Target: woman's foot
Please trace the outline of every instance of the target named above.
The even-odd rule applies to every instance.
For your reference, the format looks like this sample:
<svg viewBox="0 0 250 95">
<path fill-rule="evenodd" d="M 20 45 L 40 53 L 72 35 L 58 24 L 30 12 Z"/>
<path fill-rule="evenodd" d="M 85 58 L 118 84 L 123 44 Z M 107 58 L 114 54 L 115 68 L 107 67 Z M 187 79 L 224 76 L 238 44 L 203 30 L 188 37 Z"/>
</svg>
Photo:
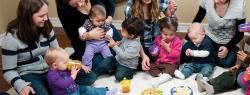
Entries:
<svg viewBox="0 0 250 95">
<path fill-rule="evenodd" d="M 195 80 L 196 80 L 198 88 L 198 91 L 201 92 L 205 91 L 205 89 L 202 85 L 201 80 L 203 79 L 203 75 L 198 73 L 196 76 Z"/>
</svg>

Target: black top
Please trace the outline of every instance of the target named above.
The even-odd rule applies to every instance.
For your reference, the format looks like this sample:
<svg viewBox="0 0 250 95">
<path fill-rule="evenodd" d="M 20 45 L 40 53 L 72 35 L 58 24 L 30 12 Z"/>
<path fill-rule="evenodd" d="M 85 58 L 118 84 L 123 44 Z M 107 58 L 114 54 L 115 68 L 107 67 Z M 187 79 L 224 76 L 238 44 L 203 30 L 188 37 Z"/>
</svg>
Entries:
<svg viewBox="0 0 250 95">
<path fill-rule="evenodd" d="M 238 27 L 240 24 L 245 23 L 246 19 L 241 19 L 243 20 L 236 20 L 236 26 L 235 24 L 236 33 L 234 37 L 232 38 L 230 42 L 229 42 L 225 45 L 223 46 L 226 46 L 228 49 L 229 50 L 233 47 L 235 47 L 238 42 L 240 42 L 244 35 L 244 34 L 243 32 L 239 32 Z M 198 12 L 193 21 L 193 22 L 197 22 L 201 23 L 201 22 L 204 18 L 206 14 L 206 9 L 205 9 L 200 6 Z M 217 44 L 217 47 L 219 47 L 223 45 Z M 186 38 L 187 39 L 188 39 L 187 35 Z"/>
<path fill-rule="evenodd" d="M 99 4 L 104 6 L 106 10 L 107 14 L 107 16 L 109 16 L 113 17 L 115 12 L 115 4 L 113 0 L 91 0 L 91 3 L 92 5 Z"/>
<path fill-rule="evenodd" d="M 88 16 L 89 15 L 83 14 L 75 8 L 69 5 L 68 3 L 62 2 L 64 0 L 56 0 L 57 6 L 57 10 L 58 16 L 67 35 L 71 42 L 71 44 L 75 51 L 75 56 L 79 57 L 77 59 L 81 60 L 81 56 L 83 55 L 85 48 L 85 41 L 81 41 L 79 37 L 78 31 L 79 27 L 81 27 L 85 21 L 85 20 L 89 18 Z M 74 57 L 73 59 L 75 59 Z"/>
<path fill-rule="evenodd" d="M 185 56 L 182 57 L 186 57 L 181 59 L 185 59 L 184 62 L 187 62 L 203 64 L 203 63 L 208 64 L 208 63 L 210 64 L 214 64 L 215 62 L 215 58 L 216 54 L 214 54 L 214 42 L 207 36 L 205 36 L 203 40 L 200 44 L 198 48 L 195 44 L 192 43 L 194 42 L 189 41 L 186 43 L 185 43 L 184 47 L 188 47 L 184 49 L 186 50 L 183 50 L 183 52 L 186 52 L 187 49 L 196 50 L 204 50 L 209 52 L 210 54 L 206 57 L 189 57 L 185 55 Z"/>
</svg>

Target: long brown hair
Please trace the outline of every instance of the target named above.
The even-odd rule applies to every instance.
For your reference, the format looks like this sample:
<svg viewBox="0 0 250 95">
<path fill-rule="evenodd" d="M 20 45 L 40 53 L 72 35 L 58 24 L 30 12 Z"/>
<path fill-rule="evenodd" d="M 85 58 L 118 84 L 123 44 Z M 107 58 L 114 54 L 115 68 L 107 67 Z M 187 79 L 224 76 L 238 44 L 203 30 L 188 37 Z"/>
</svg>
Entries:
<svg viewBox="0 0 250 95">
<path fill-rule="evenodd" d="M 132 16 L 140 18 L 144 18 L 143 10 L 142 5 L 143 7 L 142 3 L 143 4 L 142 0 L 132 0 L 132 4 L 131 8 Z M 149 6 L 149 18 L 153 21 L 155 21 L 158 17 L 160 13 L 159 8 L 159 4 L 158 6 L 157 0 L 151 0 L 151 3 L 147 6 Z"/>
<path fill-rule="evenodd" d="M 23 42 L 25 43 L 30 47 L 36 47 L 36 42 L 38 42 L 40 34 L 44 35 L 47 38 L 49 38 L 49 35 L 52 30 L 52 25 L 48 18 L 47 22 L 46 20 L 44 27 L 40 28 L 37 28 L 33 21 L 33 15 L 41 9 L 41 8 L 44 4 L 48 5 L 48 1 L 46 0 L 20 0 L 17 11 L 17 15 L 16 19 L 15 19 L 8 23 L 7 30 L 9 32 L 12 34 L 14 34 L 16 29 L 16 34 L 19 39 Z"/>
</svg>

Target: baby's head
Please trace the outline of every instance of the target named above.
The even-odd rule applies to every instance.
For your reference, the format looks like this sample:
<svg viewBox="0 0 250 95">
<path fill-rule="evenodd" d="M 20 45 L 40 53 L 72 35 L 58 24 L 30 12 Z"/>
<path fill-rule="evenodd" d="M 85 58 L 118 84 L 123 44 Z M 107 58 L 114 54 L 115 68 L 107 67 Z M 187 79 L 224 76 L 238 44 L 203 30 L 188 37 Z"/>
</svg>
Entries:
<svg viewBox="0 0 250 95">
<path fill-rule="evenodd" d="M 144 31 L 144 24 L 142 19 L 136 17 L 133 17 L 126 19 L 122 22 L 122 26 L 121 33 L 122 37 L 129 38 L 127 39 L 132 39 L 137 38 L 140 34 L 140 33 Z"/>
<path fill-rule="evenodd" d="M 50 66 L 50 68 L 58 70 L 63 70 L 61 71 L 67 70 L 67 61 L 69 60 L 69 56 L 62 48 L 58 47 L 54 48 L 50 48 L 46 51 L 45 58 L 46 63 Z"/>
<path fill-rule="evenodd" d="M 106 11 L 104 7 L 100 5 L 95 5 L 93 6 L 92 7 L 90 11 L 89 16 L 89 17 L 91 21 L 93 24 L 94 25 L 97 27 L 101 26 L 101 24 L 102 26 L 106 19 Z"/>
<path fill-rule="evenodd" d="M 187 34 L 189 38 L 193 43 L 197 45 L 201 43 L 203 40 L 205 36 L 205 31 L 202 24 L 200 23 L 193 23 L 188 30 L 188 33 Z"/>
<path fill-rule="evenodd" d="M 177 18 L 173 17 L 165 17 L 159 20 L 160 26 L 160 30 L 162 38 L 164 41 L 168 42 L 173 39 L 177 30 L 178 25 Z"/>
</svg>

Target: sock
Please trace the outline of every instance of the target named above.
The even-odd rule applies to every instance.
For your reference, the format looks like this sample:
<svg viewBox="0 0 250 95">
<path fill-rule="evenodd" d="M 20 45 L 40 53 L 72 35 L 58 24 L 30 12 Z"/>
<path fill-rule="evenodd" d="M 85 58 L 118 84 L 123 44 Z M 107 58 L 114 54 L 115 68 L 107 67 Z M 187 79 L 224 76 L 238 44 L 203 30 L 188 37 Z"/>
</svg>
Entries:
<svg viewBox="0 0 250 95">
<path fill-rule="evenodd" d="M 183 73 L 178 70 L 175 70 L 174 74 L 175 76 L 176 77 L 183 80 L 184 78 L 185 80 L 185 77 Z"/>
<path fill-rule="evenodd" d="M 209 81 L 208 77 L 203 77 L 203 78 L 205 81 Z"/>
<path fill-rule="evenodd" d="M 214 91 L 213 86 L 208 83 L 208 82 L 204 80 L 200 80 L 202 88 L 203 86 L 206 92 L 206 95 L 214 95 Z"/>
<path fill-rule="evenodd" d="M 106 95 L 115 95 L 117 91 L 117 88 L 113 88 L 115 89 L 112 89 L 106 92 Z"/>
<path fill-rule="evenodd" d="M 195 79 L 197 83 L 199 93 L 200 92 L 206 91 L 205 90 L 205 89 L 202 84 L 201 81 L 202 79 L 203 81 L 203 75 L 198 73 L 195 78 Z"/>
<path fill-rule="evenodd" d="M 154 87 L 157 87 L 162 84 L 170 80 L 171 79 L 173 78 L 168 74 L 163 73 L 165 74 L 160 74 L 160 76 L 156 78 L 156 81 L 155 79 L 152 83 L 151 81 L 152 84 L 150 84 Z"/>
</svg>

